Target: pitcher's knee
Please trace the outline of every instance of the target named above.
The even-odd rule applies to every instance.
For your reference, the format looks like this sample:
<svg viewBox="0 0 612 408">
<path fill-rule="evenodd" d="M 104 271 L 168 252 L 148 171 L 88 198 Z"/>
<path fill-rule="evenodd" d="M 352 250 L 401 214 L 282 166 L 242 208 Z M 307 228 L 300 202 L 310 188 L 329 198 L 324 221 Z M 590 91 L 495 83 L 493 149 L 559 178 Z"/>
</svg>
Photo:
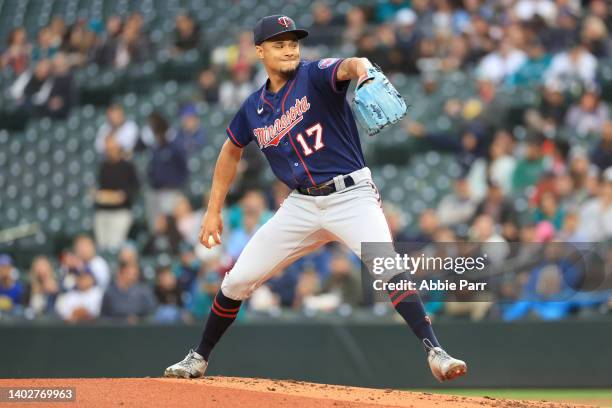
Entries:
<svg viewBox="0 0 612 408">
<path fill-rule="evenodd" d="M 223 280 L 221 285 L 221 289 L 224 295 L 232 299 L 237 300 L 243 300 L 249 297 L 255 289 L 256 287 L 255 283 L 251 281 L 246 281 L 233 278 L 231 274 L 227 274 Z"/>
</svg>

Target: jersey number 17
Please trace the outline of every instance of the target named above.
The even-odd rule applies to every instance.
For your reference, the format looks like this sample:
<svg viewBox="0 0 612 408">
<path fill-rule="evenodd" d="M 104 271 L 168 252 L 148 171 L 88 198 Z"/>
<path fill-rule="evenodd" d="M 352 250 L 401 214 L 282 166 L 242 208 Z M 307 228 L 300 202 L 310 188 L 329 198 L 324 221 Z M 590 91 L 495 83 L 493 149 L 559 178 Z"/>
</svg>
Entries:
<svg viewBox="0 0 612 408">
<path fill-rule="evenodd" d="M 322 140 L 323 131 L 322 127 L 320 123 L 316 123 L 316 124 L 310 127 L 305 130 L 306 135 L 309 137 L 315 136 L 315 140 L 314 144 L 312 148 L 307 144 L 305 139 L 302 133 L 299 133 L 296 137 L 302 148 L 305 156 L 308 156 L 324 147 L 325 146 Z"/>
</svg>

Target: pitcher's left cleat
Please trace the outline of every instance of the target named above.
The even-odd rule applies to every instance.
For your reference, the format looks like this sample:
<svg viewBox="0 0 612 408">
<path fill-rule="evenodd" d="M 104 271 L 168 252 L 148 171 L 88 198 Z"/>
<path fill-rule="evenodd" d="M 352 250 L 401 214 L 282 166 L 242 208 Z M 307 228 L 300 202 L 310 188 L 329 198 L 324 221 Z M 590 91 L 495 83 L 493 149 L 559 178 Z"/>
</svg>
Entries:
<svg viewBox="0 0 612 408">
<path fill-rule="evenodd" d="M 432 347 L 432 343 L 424 341 L 424 344 L 427 350 L 428 356 L 428 362 L 433 375 L 440 382 L 451 380 L 464 375 L 467 373 L 467 366 L 465 362 L 461 360 L 452 357 L 440 347 Z"/>
<path fill-rule="evenodd" d="M 183 378 L 198 378 L 203 377 L 208 364 L 206 360 L 199 354 L 193 350 L 190 350 L 187 356 L 181 361 L 167 368 L 164 373 L 164 377 Z"/>
</svg>

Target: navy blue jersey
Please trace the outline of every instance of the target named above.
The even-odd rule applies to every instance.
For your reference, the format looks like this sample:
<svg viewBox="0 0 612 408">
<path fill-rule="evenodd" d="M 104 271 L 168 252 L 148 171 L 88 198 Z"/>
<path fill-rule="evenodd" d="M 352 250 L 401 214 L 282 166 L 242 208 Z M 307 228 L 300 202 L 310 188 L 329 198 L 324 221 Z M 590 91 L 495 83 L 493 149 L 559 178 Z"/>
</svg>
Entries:
<svg viewBox="0 0 612 408">
<path fill-rule="evenodd" d="M 275 94 L 267 90 L 267 83 L 247 98 L 227 129 L 228 138 L 238 147 L 243 147 L 254 140 L 268 160 L 275 175 L 291 188 L 308 187 L 326 182 L 338 175 L 351 173 L 364 167 L 365 163 L 357 129 L 352 111 L 346 99 L 346 94 L 350 81 L 336 81 L 336 72 L 342 59 L 329 58 L 316 61 L 301 61 L 294 77 L 290 80 Z"/>
</svg>

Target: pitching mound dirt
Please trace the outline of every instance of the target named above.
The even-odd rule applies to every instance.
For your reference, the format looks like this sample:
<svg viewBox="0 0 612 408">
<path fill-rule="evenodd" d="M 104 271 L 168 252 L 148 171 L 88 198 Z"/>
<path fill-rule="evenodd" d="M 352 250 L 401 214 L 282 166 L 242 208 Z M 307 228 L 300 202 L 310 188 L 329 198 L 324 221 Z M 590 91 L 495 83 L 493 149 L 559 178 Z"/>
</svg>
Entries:
<svg viewBox="0 0 612 408">
<path fill-rule="evenodd" d="M 441 407 L 479 408 L 490 407 L 538 408 L 543 407 L 570 407 L 570 405 L 544 402 L 521 401 L 487 398 L 475 398 L 391 390 L 373 389 L 310 383 L 288 380 L 276 380 L 222 377 L 210 377 L 205 379 L 191 380 L 153 378 L 131 378 L 111 379 L 107 378 L 87 379 L 0 379 L 0 387 L 76 387 L 76 403 L 0 403 L 0 406 L 12 407 L 21 406 L 33 407 L 50 406 L 54 408 L 67 407 L 167 407 L 254 408 L 361 408 L 406 407 L 418 408 Z"/>
</svg>

